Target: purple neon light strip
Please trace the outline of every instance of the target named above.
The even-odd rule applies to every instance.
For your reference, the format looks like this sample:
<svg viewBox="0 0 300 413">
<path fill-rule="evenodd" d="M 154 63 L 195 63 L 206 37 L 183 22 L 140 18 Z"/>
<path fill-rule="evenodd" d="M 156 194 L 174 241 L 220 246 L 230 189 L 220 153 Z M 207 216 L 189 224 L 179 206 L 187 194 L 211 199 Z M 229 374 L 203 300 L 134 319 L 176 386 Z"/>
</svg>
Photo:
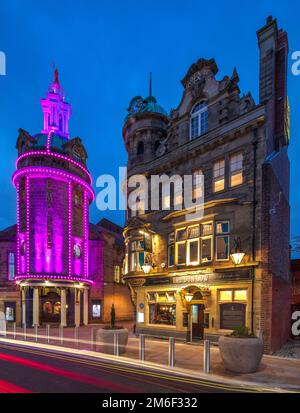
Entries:
<svg viewBox="0 0 300 413">
<path fill-rule="evenodd" d="M 20 274 L 20 235 L 19 237 L 20 229 L 20 208 L 19 204 L 20 200 L 20 195 L 19 190 L 20 192 L 19 186 L 20 186 L 18 181 L 17 186 L 17 274 Z"/>
<path fill-rule="evenodd" d="M 60 178 L 65 181 L 66 180 L 70 180 L 76 182 L 88 191 L 90 195 L 92 200 L 94 200 L 95 196 L 93 189 L 83 180 L 72 174 L 64 172 L 64 171 L 53 168 L 47 167 L 24 167 L 15 172 L 12 179 L 14 186 L 17 179 L 22 176 L 30 174 L 32 176 L 51 176 L 53 175 L 59 179 Z"/>
<path fill-rule="evenodd" d="M 18 165 L 21 160 L 27 157 L 40 156 L 40 155 L 45 156 L 49 156 L 64 160 L 71 163 L 82 170 L 82 171 L 86 173 L 89 178 L 90 182 L 91 185 L 92 183 L 92 178 L 90 174 L 86 168 L 79 163 L 68 157 L 54 152 L 51 152 L 50 149 L 46 151 L 48 152 L 42 151 L 36 151 L 28 152 L 22 155 L 17 159 L 16 163 L 16 167 L 18 170 Z"/>
<path fill-rule="evenodd" d="M 26 264 L 27 274 L 29 274 L 30 270 L 30 256 L 29 252 L 30 238 L 30 185 L 29 178 L 27 175 L 26 180 L 26 245 Z"/>
<path fill-rule="evenodd" d="M 84 277 L 87 278 L 88 278 L 88 231 L 89 227 L 88 220 L 88 196 L 85 190 L 84 195 Z"/>
<path fill-rule="evenodd" d="M 21 276 L 17 276 L 16 275 L 15 280 L 28 280 L 29 278 L 32 279 L 41 279 L 46 280 L 46 279 L 65 280 L 70 281 L 83 282 L 91 284 L 93 284 L 93 281 L 91 280 L 81 278 L 64 276 L 57 275 L 57 276 L 45 274 L 45 275 L 40 274 L 38 275 L 33 275 L 27 274 L 29 275 Z"/>
<path fill-rule="evenodd" d="M 73 183 L 69 182 L 68 187 L 68 272 L 70 278 L 72 275 L 72 184 Z"/>
</svg>

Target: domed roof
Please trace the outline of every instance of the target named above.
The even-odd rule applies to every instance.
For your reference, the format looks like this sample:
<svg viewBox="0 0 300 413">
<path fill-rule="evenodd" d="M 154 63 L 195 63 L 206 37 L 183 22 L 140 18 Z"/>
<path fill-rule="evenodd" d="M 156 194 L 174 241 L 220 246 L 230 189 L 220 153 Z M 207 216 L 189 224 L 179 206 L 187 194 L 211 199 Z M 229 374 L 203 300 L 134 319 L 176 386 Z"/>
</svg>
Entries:
<svg viewBox="0 0 300 413">
<path fill-rule="evenodd" d="M 48 135 L 46 134 L 40 133 L 33 136 L 34 140 L 30 145 L 31 148 L 36 150 L 45 149 L 47 146 Z M 61 151 L 64 151 L 64 144 L 66 143 L 66 139 L 56 134 L 51 133 L 51 137 L 50 144 L 51 148 L 55 148 Z"/>
<path fill-rule="evenodd" d="M 130 113 L 125 117 L 125 121 L 126 121 L 132 116 L 133 116 L 138 113 L 158 113 L 162 115 L 167 117 L 168 116 L 167 112 L 162 106 L 158 104 L 156 98 L 151 95 L 144 99 L 140 96 L 134 97 L 131 101 L 128 109 L 126 110 Z"/>
</svg>

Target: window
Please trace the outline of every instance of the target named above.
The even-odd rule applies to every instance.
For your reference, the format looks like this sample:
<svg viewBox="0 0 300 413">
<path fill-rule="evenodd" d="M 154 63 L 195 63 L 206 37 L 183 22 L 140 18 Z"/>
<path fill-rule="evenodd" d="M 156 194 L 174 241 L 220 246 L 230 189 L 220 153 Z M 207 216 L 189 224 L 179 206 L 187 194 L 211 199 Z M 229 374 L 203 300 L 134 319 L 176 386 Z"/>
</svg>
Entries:
<svg viewBox="0 0 300 413">
<path fill-rule="evenodd" d="M 246 306 L 245 304 L 235 303 L 227 303 L 225 304 L 221 304 L 220 307 L 220 328 L 223 329 L 229 329 L 231 330 L 237 327 L 245 326 L 245 312 Z"/>
<path fill-rule="evenodd" d="M 174 265 L 175 264 L 174 255 L 175 250 L 174 239 L 174 232 L 170 234 L 169 233 L 168 240 L 168 267 L 170 267 Z"/>
<path fill-rule="evenodd" d="M 245 289 L 242 289 L 238 290 L 220 290 L 219 293 L 219 300 L 222 301 L 247 301 L 247 290 Z"/>
<path fill-rule="evenodd" d="M 190 127 L 190 139 L 192 140 L 200 136 L 208 131 L 208 111 L 207 102 L 203 101 L 195 105 L 191 112 Z"/>
<path fill-rule="evenodd" d="M 195 239 L 191 240 L 188 240 L 187 243 L 187 264 L 190 265 L 195 265 L 199 263 L 199 239 Z"/>
<path fill-rule="evenodd" d="M 220 291 L 220 301 L 232 301 L 233 293 L 232 295 L 233 291 L 231 290 L 222 290 L 224 291 Z"/>
<path fill-rule="evenodd" d="M 6 321 L 15 322 L 16 320 L 16 302 L 5 302 L 4 305 L 5 315 L 5 319 Z"/>
<path fill-rule="evenodd" d="M 8 279 L 10 280 L 14 280 L 15 276 L 15 253 L 11 252 L 9 252 L 8 255 Z"/>
<path fill-rule="evenodd" d="M 177 264 L 180 265 L 185 264 L 186 262 L 186 241 L 182 241 L 184 242 L 177 242 L 176 245 L 176 250 Z"/>
<path fill-rule="evenodd" d="M 201 169 L 197 170 L 196 169 L 193 173 L 193 199 L 198 200 L 200 200 L 203 195 L 204 187 L 204 177 Z"/>
<path fill-rule="evenodd" d="M 174 304 L 150 304 L 149 307 L 149 324 L 170 325 L 176 325 L 176 305 Z"/>
<path fill-rule="evenodd" d="M 212 261 L 212 237 L 202 237 L 201 240 L 201 262 L 205 263 L 208 262 Z"/>
<path fill-rule="evenodd" d="M 213 188 L 214 192 L 218 192 L 219 191 L 224 190 L 225 186 L 225 160 L 223 159 L 220 160 L 214 163 L 213 168 Z"/>
<path fill-rule="evenodd" d="M 243 183 L 243 156 L 242 152 L 234 155 L 233 154 L 230 158 L 230 185 L 231 187 L 239 185 Z"/>
<path fill-rule="evenodd" d="M 143 141 L 139 141 L 137 147 L 137 155 L 140 155 L 144 153 L 144 145 Z"/>
<path fill-rule="evenodd" d="M 145 247 L 145 241 L 143 240 L 137 240 L 135 241 L 131 241 L 129 244 L 129 270 L 130 272 L 137 271 L 142 271 L 142 267 L 144 264 L 146 256 Z"/>
<path fill-rule="evenodd" d="M 116 283 L 120 283 L 121 279 L 120 281 L 120 266 L 116 265 L 115 267 L 114 265 L 114 282 Z"/>
<path fill-rule="evenodd" d="M 100 319 L 101 317 L 101 301 L 99 300 L 93 300 L 92 303 L 92 318 L 95 319 Z"/>
<path fill-rule="evenodd" d="M 229 226 L 229 222 L 227 221 L 216 222 L 216 259 L 220 261 L 227 260 L 229 259 L 229 240 L 230 242 L 229 233 L 230 230 Z"/>
</svg>

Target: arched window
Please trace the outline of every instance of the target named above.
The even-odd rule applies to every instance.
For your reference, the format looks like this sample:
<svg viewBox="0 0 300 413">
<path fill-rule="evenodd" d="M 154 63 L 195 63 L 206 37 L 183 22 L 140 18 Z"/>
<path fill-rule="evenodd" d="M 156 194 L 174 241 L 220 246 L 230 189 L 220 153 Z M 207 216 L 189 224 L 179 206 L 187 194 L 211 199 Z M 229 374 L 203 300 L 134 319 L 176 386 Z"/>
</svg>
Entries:
<svg viewBox="0 0 300 413">
<path fill-rule="evenodd" d="M 139 141 L 137 147 L 137 155 L 140 155 L 144 153 L 144 145 L 143 141 Z"/>
<path fill-rule="evenodd" d="M 201 101 L 194 106 L 191 112 L 190 125 L 190 140 L 194 139 L 207 132 L 208 128 L 208 109 L 207 102 L 205 101 Z"/>
</svg>

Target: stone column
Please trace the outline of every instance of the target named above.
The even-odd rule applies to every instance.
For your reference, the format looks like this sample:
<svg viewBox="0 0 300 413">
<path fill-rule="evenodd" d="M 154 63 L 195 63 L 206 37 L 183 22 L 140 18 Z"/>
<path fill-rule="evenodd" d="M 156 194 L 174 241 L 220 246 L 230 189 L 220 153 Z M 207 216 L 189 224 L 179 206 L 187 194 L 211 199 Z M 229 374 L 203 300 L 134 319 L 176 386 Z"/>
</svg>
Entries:
<svg viewBox="0 0 300 413">
<path fill-rule="evenodd" d="M 80 326 L 80 300 L 81 296 L 80 291 L 79 289 L 75 289 L 75 326 Z"/>
<path fill-rule="evenodd" d="M 88 289 L 84 289 L 83 302 L 83 313 L 84 311 L 83 318 L 83 323 L 84 325 L 88 325 L 88 306 L 89 308 L 88 301 Z"/>
<path fill-rule="evenodd" d="M 26 323 L 26 289 L 24 286 L 21 291 L 22 305 L 22 325 L 24 326 Z"/>
<path fill-rule="evenodd" d="M 63 288 L 61 290 L 61 326 L 65 327 L 66 325 L 67 327 L 67 318 L 66 301 L 66 290 L 67 289 Z"/>
<path fill-rule="evenodd" d="M 35 325 L 39 325 L 39 289 L 38 287 L 34 287 L 33 290 L 33 326 Z"/>
</svg>

